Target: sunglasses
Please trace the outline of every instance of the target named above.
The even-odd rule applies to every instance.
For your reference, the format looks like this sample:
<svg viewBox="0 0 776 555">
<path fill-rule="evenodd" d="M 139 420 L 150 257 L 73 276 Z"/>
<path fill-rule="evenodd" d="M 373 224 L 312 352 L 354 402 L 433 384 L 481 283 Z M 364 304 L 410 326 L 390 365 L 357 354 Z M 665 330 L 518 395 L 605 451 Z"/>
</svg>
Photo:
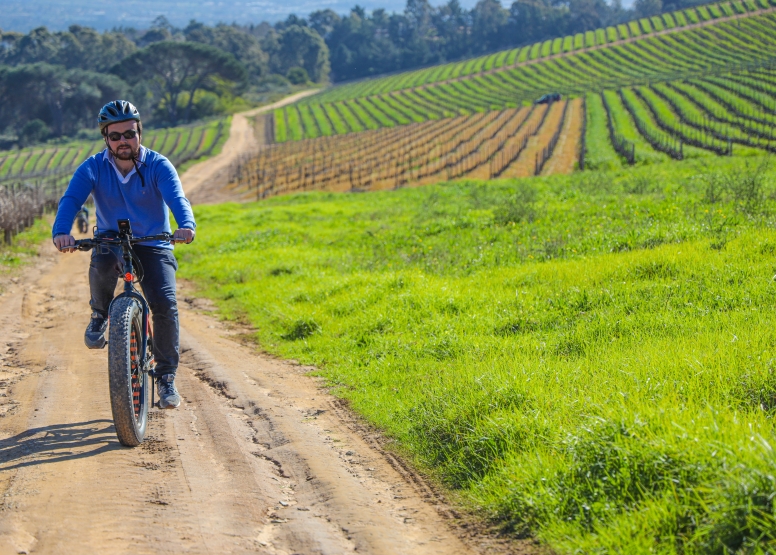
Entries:
<svg viewBox="0 0 776 555">
<path fill-rule="evenodd" d="M 120 140 L 123 136 L 124 139 L 130 140 L 135 138 L 137 134 L 137 130 L 131 129 L 122 133 L 116 132 L 111 132 L 106 135 L 110 140 L 115 142 Z"/>
</svg>

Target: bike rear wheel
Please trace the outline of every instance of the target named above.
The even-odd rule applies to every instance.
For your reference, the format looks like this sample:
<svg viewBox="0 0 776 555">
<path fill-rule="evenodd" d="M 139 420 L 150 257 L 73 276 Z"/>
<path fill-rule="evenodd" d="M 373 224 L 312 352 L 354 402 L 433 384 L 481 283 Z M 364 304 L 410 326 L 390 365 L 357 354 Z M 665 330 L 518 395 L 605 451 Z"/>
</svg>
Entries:
<svg viewBox="0 0 776 555">
<path fill-rule="evenodd" d="M 142 343 L 142 309 L 138 301 L 130 297 L 119 297 L 113 303 L 110 314 L 109 347 L 109 387 L 114 424 L 119 441 L 123 445 L 133 447 L 142 443 L 145 434 L 148 418 L 148 392 L 152 385 L 147 373 L 142 372 L 140 351 Z"/>
</svg>

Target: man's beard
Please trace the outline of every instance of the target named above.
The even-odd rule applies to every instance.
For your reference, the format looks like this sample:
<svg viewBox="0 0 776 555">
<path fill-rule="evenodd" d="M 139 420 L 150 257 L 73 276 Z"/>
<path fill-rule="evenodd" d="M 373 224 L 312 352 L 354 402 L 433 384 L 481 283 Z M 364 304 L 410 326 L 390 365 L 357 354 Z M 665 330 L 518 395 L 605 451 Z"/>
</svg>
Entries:
<svg viewBox="0 0 776 555">
<path fill-rule="evenodd" d="M 130 147 L 126 147 L 124 148 L 120 147 L 120 148 L 116 150 L 114 154 L 117 159 L 122 160 L 132 160 L 133 158 L 137 158 L 139 152 L 134 150 Z"/>
</svg>

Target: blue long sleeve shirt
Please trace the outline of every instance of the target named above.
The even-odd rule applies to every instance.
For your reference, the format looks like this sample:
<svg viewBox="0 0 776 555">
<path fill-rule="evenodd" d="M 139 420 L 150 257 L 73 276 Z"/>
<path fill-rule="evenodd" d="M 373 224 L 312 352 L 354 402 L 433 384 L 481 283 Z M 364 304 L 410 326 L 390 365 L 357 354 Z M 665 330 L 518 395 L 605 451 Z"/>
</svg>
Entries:
<svg viewBox="0 0 776 555">
<path fill-rule="evenodd" d="M 146 182 L 144 188 L 135 169 L 125 176 L 120 173 L 107 149 L 90 157 L 78 167 L 64 195 L 60 201 L 51 236 L 70 233 L 76 214 L 91 193 L 95 203 L 98 232 L 118 231 L 117 220 L 129 218 L 134 236 L 144 236 L 171 232 L 169 212 L 173 213 L 179 228 L 195 229 L 196 225 L 190 203 L 185 196 L 177 172 L 167 158 L 156 152 L 140 147 L 138 168 Z M 162 241 L 146 243 L 150 246 L 172 249 L 172 245 Z"/>
</svg>

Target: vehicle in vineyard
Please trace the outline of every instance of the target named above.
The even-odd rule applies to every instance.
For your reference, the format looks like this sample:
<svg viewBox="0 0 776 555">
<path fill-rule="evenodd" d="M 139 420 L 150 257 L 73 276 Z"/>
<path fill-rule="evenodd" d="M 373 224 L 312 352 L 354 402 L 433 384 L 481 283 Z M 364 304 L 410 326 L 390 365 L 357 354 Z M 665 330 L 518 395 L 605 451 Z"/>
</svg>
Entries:
<svg viewBox="0 0 776 555">
<path fill-rule="evenodd" d="M 556 91 L 552 93 L 548 93 L 543 95 L 533 102 L 535 104 L 546 104 L 559 101 L 562 99 L 562 95 Z"/>
</svg>

